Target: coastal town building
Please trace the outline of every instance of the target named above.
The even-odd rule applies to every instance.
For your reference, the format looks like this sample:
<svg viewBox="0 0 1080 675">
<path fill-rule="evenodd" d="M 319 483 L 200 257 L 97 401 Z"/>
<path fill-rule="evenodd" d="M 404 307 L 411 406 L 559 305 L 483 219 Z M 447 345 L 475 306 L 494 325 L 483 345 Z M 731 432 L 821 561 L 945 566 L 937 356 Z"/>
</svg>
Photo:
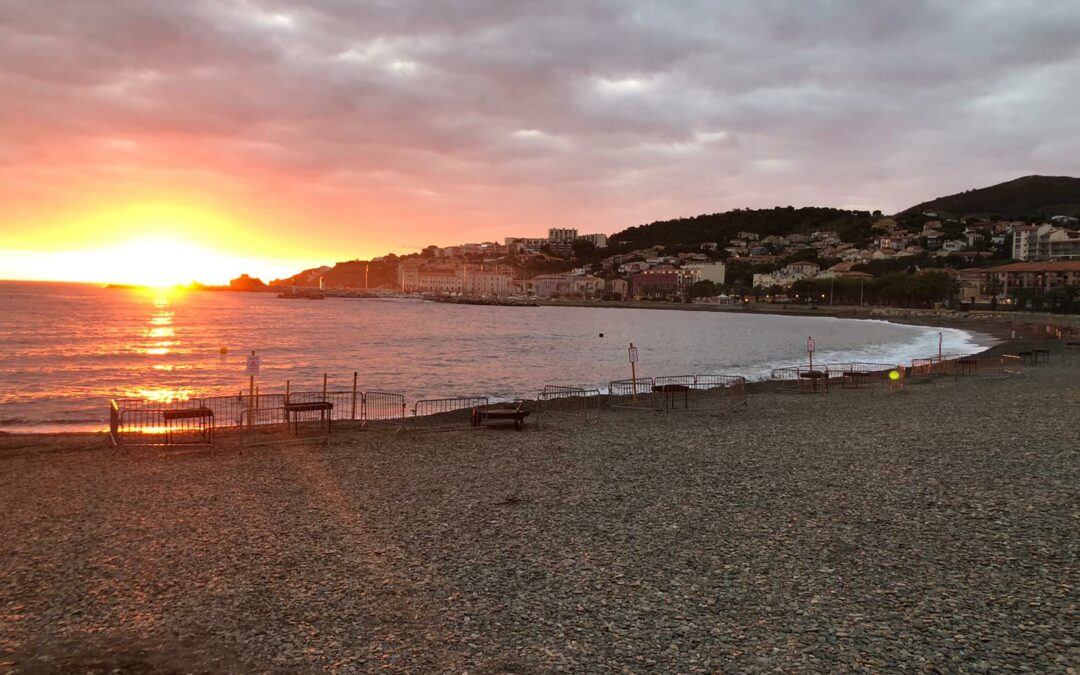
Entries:
<svg viewBox="0 0 1080 675">
<path fill-rule="evenodd" d="M 421 258 L 407 258 L 398 264 L 398 282 L 400 291 L 408 293 L 419 293 L 439 295 L 456 295 L 501 296 L 510 295 L 512 291 L 512 269 L 507 266 L 470 265 L 458 262 L 431 261 Z"/>
<path fill-rule="evenodd" d="M 690 277 L 678 269 L 668 266 L 661 266 L 648 269 L 635 273 L 629 278 L 629 293 L 636 298 L 656 298 L 667 297 L 680 294 L 688 283 Z"/>
<path fill-rule="evenodd" d="M 607 236 L 599 233 L 593 234 L 579 234 L 576 228 L 549 228 L 547 238 L 507 237 L 504 241 L 504 245 L 508 253 L 531 252 L 537 252 L 546 246 L 553 250 L 565 254 L 571 251 L 574 243 L 578 241 L 585 241 L 591 243 L 598 248 L 607 248 Z"/>
<path fill-rule="evenodd" d="M 621 299 L 627 297 L 629 293 L 629 284 L 627 280 L 615 278 L 616 279 L 610 279 L 605 282 L 605 291 Z"/>
<path fill-rule="evenodd" d="M 1039 261 L 1080 259 L 1080 231 L 1059 227 L 1049 224 L 1034 226 L 1025 226 L 1017 228 L 1013 231 L 1013 244 L 1012 257 L 1019 261 Z"/>
<path fill-rule="evenodd" d="M 817 263 L 806 261 L 801 261 L 790 264 L 775 272 L 766 274 L 753 274 L 752 285 L 759 288 L 766 288 L 777 286 L 788 288 L 798 281 L 805 279 L 817 277 L 820 271 L 820 267 Z"/>
<path fill-rule="evenodd" d="M 525 282 L 524 289 L 527 293 L 536 297 L 546 299 L 564 297 L 598 298 L 602 295 L 605 285 L 604 280 L 591 275 L 551 274 L 541 274 Z"/>
<path fill-rule="evenodd" d="M 468 266 L 463 267 L 462 290 L 463 295 L 474 296 L 504 297 L 512 294 L 513 286 L 513 276 L 510 268 L 500 267 Z"/>
<path fill-rule="evenodd" d="M 503 242 L 509 254 L 520 253 L 531 253 L 540 251 L 542 247 L 548 244 L 548 239 L 543 237 L 537 238 L 515 237 L 507 237 Z"/>
<path fill-rule="evenodd" d="M 578 240 L 592 243 L 597 248 L 606 248 L 608 239 L 606 234 L 594 233 L 596 234 L 587 234 L 578 236 Z"/>
<path fill-rule="evenodd" d="M 683 265 L 682 269 L 686 270 L 694 275 L 694 281 L 710 281 L 718 285 L 724 284 L 726 277 L 726 267 L 724 263 L 720 262 L 696 262 Z"/>
<path fill-rule="evenodd" d="M 976 291 L 969 291 L 969 295 L 1001 298 L 1015 298 L 1022 292 L 1027 291 L 1038 294 L 1080 285 L 1080 260 L 1066 260 L 1064 261 L 1030 262 L 1018 262 L 992 267 L 961 270 L 958 277 L 965 286 Z"/>
</svg>

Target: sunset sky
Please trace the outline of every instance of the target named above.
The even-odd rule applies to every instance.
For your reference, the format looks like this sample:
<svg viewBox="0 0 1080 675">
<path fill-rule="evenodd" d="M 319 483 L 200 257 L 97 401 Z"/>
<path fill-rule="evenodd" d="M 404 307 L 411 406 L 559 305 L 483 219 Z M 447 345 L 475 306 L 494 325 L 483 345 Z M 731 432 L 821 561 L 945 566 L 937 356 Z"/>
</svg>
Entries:
<svg viewBox="0 0 1080 675">
<path fill-rule="evenodd" d="M 552 225 L 609 233 L 652 220 L 745 207 L 818 205 L 893 211 L 930 198 L 1031 174 L 1076 175 L 1080 153 L 1080 2 L 1062 1 L 699 1 L 326 0 L 322 2 L 95 0 L 0 0 L 0 277 L 132 282 L 223 281 L 244 271 L 270 279 L 321 264 L 441 244 L 541 235 Z"/>
</svg>

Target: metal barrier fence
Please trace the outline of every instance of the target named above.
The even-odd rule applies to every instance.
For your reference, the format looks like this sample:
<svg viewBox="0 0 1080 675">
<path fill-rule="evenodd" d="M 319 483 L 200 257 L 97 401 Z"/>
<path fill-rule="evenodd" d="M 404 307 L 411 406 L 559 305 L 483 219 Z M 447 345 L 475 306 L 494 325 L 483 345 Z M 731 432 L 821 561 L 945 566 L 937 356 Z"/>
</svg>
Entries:
<svg viewBox="0 0 1080 675">
<path fill-rule="evenodd" d="M 315 408 L 310 404 L 325 403 L 318 400 L 296 404 L 289 404 L 281 408 L 268 408 L 245 410 L 241 413 L 242 424 L 241 445 L 246 447 L 292 443 L 304 441 L 320 441 L 324 444 L 328 444 L 333 422 L 333 407 Z M 292 426 L 292 435 L 283 437 L 274 433 L 279 430 L 288 431 Z M 301 434 L 301 425 L 306 430 L 315 424 L 315 433 Z"/>
<path fill-rule="evenodd" d="M 838 381 L 843 389 L 873 389 L 876 384 L 887 381 L 888 375 L 895 367 L 889 364 L 860 362 L 827 364 L 826 368 L 830 380 L 834 382 Z"/>
<path fill-rule="evenodd" d="M 335 421 L 354 420 L 362 420 L 362 393 L 349 391 L 300 391 L 290 392 L 287 396 L 287 405 L 293 405 L 311 403 L 331 403 L 333 407 L 329 418 Z"/>
<path fill-rule="evenodd" d="M 212 445 L 215 425 L 214 413 L 199 399 L 164 401 L 125 398 L 110 400 L 110 418 L 109 433 L 112 443 L 118 447 L 126 445 L 133 446 Z"/>
<path fill-rule="evenodd" d="M 912 359 L 910 371 L 910 376 L 933 376 L 952 375 L 956 369 L 957 365 L 957 361 L 961 359 L 963 355 L 953 354 L 947 354 L 925 358 Z"/>
<path fill-rule="evenodd" d="M 406 418 L 406 407 L 404 395 L 385 392 L 315 391 L 284 394 L 231 395 L 168 401 L 124 398 L 110 400 L 110 435 L 115 445 L 174 445 L 196 443 L 210 444 L 214 430 L 260 426 L 284 425 L 291 421 L 305 422 L 309 416 L 328 421 L 360 420 L 364 427 L 375 425 L 403 426 Z M 316 415 L 308 415 L 320 411 L 294 411 L 292 419 L 288 412 L 291 406 L 330 402 L 331 409 Z"/>
<path fill-rule="evenodd" d="M 362 400 L 363 421 L 365 426 L 378 425 L 392 425 L 399 429 L 404 427 L 406 419 L 406 405 L 404 395 L 385 392 L 364 392 Z"/>
<path fill-rule="evenodd" d="M 1022 343 L 1006 351 L 1006 354 L 1017 356 L 1023 365 L 1037 365 L 1041 363 L 1049 363 L 1051 351 L 1046 343 Z"/>
<path fill-rule="evenodd" d="M 559 419 L 584 422 L 594 424 L 599 421 L 601 402 L 601 396 L 599 390 L 555 385 L 546 385 L 537 398 L 537 426 L 549 416 Z"/>
<path fill-rule="evenodd" d="M 609 383 L 609 408 L 616 409 L 671 411 L 678 410 L 727 410 L 746 402 L 747 391 L 745 377 L 725 375 L 697 374 L 613 381 Z"/>
<path fill-rule="evenodd" d="M 659 400 L 659 407 L 663 410 L 729 410 L 746 402 L 746 380 L 740 376 L 716 375 L 682 375 L 658 377 L 654 380 L 653 393 Z"/>
<path fill-rule="evenodd" d="M 284 394 L 259 394 L 252 396 L 241 393 L 233 396 L 220 396 L 203 399 L 204 405 L 214 411 L 215 421 L 218 428 L 239 427 L 246 423 L 245 415 L 255 420 L 256 416 L 246 411 L 257 411 L 267 409 L 280 409 L 284 407 L 286 399 Z"/>
<path fill-rule="evenodd" d="M 409 427 L 419 431 L 443 431 L 475 428 L 479 428 L 475 411 L 489 405 L 489 398 L 481 396 L 474 397 L 456 397 L 420 400 L 414 405 L 413 412 L 414 418 L 410 420 Z"/>
<path fill-rule="evenodd" d="M 609 382 L 608 393 L 608 408 L 615 409 L 658 410 L 656 406 L 658 402 L 653 395 L 653 388 L 656 382 L 651 378 L 635 378 L 637 379 L 619 380 Z"/>
<path fill-rule="evenodd" d="M 1023 364 L 1023 359 L 1015 354 L 1003 353 L 982 353 L 973 355 L 964 355 L 954 361 L 954 366 L 952 374 L 956 377 L 966 376 L 995 379 L 1004 379 L 1019 373 Z"/>
<path fill-rule="evenodd" d="M 810 369 L 806 366 L 797 366 L 793 367 L 777 368 L 771 371 L 770 379 L 773 383 L 775 391 L 779 393 L 816 393 L 827 394 L 829 390 L 829 371 L 821 368 Z"/>
</svg>

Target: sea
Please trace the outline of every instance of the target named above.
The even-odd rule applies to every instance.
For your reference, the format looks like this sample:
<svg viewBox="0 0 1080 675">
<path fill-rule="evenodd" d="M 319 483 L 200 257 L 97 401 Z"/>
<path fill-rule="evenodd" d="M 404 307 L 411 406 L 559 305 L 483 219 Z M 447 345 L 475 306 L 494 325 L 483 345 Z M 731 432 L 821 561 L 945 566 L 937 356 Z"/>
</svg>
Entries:
<svg viewBox="0 0 1080 675">
<path fill-rule="evenodd" d="M 605 389 L 609 381 L 631 377 L 628 346 L 637 347 L 636 375 L 732 374 L 764 380 L 775 367 L 807 364 L 807 339 L 814 337 L 816 363 L 860 361 L 898 365 L 938 353 L 939 339 L 945 353 L 970 353 L 993 344 L 991 337 L 967 331 L 838 318 L 589 307 L 517 307 L 444 304 L 409 298 L 328 298 L 324 300 L 279 299 L 275 294 L 118 288 L 66 283 L 0 282 L 0 432 L 16 433 L 101 430 L 107 428 L 109 399 L 132 397 L 168 399 L 235 394 L 249 386 L 247 357 L 253 352 L 260 358 L 256 386 L 264 393 L 320 389 L 325 375 L 330 389 L 351 389 L 355 372 L 360 390 L 403 393 L 410 406 L 418 399 L 481 395 L 497 401 L 533 396 L 547 384 Z"/>
</svg>

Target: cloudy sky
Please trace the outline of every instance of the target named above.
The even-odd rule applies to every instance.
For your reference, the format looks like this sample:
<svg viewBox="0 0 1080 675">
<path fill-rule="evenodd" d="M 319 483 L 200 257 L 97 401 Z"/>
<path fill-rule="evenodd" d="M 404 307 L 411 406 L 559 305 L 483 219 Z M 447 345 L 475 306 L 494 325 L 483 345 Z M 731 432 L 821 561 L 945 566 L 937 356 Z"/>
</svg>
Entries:
<svg viewBox="0 0 1080 675">
<path fill-rule="evenodd" d="M 608 233 L 642 222 L 740 207 L 819 205 L 897 210 L 929 198 L 1030 174 L 1080 174 L 1080 3 L 1073 0 L 678 1 L 346 0 L 279 2 L 268 0 L 0 0 L 0 266 L 41 253 L 121 243 L 146 234 L 282 264 L 354 258 L 436 244 L 541 234 L 554 225 Z"/>
</svg>

